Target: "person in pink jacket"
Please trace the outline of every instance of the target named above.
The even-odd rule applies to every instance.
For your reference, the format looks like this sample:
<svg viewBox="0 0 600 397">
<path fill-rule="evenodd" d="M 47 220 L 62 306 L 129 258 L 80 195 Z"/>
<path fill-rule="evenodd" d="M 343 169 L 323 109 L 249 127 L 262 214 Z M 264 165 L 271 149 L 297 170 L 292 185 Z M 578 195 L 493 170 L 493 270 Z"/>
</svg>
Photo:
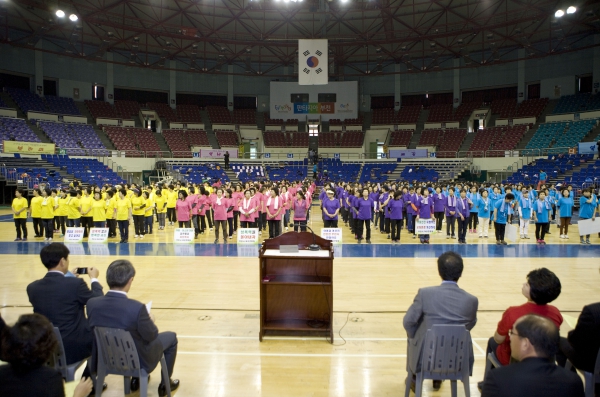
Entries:
<svg viewBox="0 0 600 397">
<path fill-rule="evenodd" d="M 240 203 L 243 198 L 244 198 L 244 193 L 242 190 L 242 186 L 238 184 L 238 185 L 235 186 L 235 189 L 232 194 L 232 198 L 234 202 L 233 204 L 234 208 L 233 213 L 233 221 L 234 225 L 233 228 L 233 232 L 236 232 L 238 228 L 239 214 L 240 216 L 239 209 Z"/>
<path fill-rule="evenodd" d="M 178 199 L 176 203 L 176 214 L 180 229 L 181 228 L 191 228 L 191 219 L 192 207 L 188 198 L 186 191 L 182 190 L 178 194 Z"/>
<path fill-rule="evenodd" d="M 212 204 L 214 220 L 215 235 L 215 239 L 214 243 L 218 243 L 219 237 L 219 229 L 222 228 L 223 232 L 223 237 L 224 243 L 227 243 L 227 209 L 229 206 L 229 200 L 225 197 L 221 188 L 216 189 L 216 195 L 212 196 L 211 204 Z"/>
<path fill-rule="evenodd" d="M 192 214 L 191 222 L 192 226 L 195 230 L 195 238 L 197 239 L 200 231 L 198 219 L 198 212 L 199 206 L 198 202 L 199 198 L 198 194 L 196 194 L 196 190 L 193 186 L 188 188 L 189 194 L 186 200 L 190 203 Z"/>
<path fill-rule="evenodd" d="M 285 210 L 283 199 L 279 195 L 279 190 L 276 186 L 271 188 L 270 195 L 265 203 L 265 210 L 268 223 L 269 227 L 269 238 L 273 238 L 279 236 L 281 233 L 281 222 L 282 214 Z"/>
<path fill-rule="evenodd" d="M 233 234 L 234 230 L 234 215 L 233 211 L 236 207 L 235 206 L 235 199 L 232 198 L 232 190 L 230 189 L 225 189 L 225 196 L 228 202 L 227 214 L 228 232 L 229 239 L 232 239 Z"/>
<path fill-rule="evenodd" d="M 296 233 L 300 227 L 300 231 L 306 231 L 307 217 L 309 207 L 310 209 L 310 204 L 308 200 L 306 200 L 304 193 L 301 189 L 297 189 L 296 197 L 293 201 L 292 205 L 294 212 L 294 230 Z"/>
<path fill-rule="evenodd" d="M 258 206 L 256 200 L 252 199 L 252 190 L 245 190 L 245 197 L 241 201 L 238 209 L 240 216 L 240 222 L 241 228 L 256 228 L 256 223 L 255 223 L 258 212 L 257 210 Z"/>
<path fill-rule="evenodd" d="M 204 234 L 206 227 L 206 214 L 210 207 L 210 200 L 208 196 L 208 192 L 204 188 L 203 186 L 199 186 L 199 191 L 197 203 L 198 213 L 198 218 L 199 230 L 200 234 Z"/>
</svg>

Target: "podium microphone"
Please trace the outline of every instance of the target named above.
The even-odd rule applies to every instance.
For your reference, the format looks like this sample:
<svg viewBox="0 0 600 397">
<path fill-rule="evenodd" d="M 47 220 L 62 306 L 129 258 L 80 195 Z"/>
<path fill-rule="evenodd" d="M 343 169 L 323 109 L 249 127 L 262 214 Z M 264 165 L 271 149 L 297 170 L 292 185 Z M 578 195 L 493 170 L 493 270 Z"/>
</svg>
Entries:
<svg viewBox="0 0 600 397">
<path fill-rule="evenodd" d="M 314 233 L 313 229 L 306 225 L 303 225 L 299 223 L 294 223 L 290 226 L 292 227 L 296 227 L 297 226 L 302 228 L 306 228 L 310 230 L 312 234 L 313 238 L 313 244 L 309 245 L 309 247 L 308 247 L 310 251 L 318 251 L 320 250 L 320 246 L 317 244 L 316 243 L 315 233 Z"/>
</svg>

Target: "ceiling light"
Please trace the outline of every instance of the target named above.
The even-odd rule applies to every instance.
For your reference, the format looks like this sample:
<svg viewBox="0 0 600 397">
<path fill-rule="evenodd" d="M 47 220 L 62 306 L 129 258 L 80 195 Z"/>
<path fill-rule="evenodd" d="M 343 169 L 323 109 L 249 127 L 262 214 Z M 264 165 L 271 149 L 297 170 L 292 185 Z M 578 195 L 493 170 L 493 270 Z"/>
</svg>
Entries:
<svg viewBox="0 0 600 397">
<path fill-rule="evenodd" d="M 65 13 L 64 11 L 59 9 L 59 10 L 56 11 L 56 16 L 60 18 L 61 18 L 65 17 Z"/>
<path fill-rule="evenodd" d="M 568 14 L 572 14 L 576 12 L 577 11 L 576 7 L 572 6 L 571 6 L 567 8 L 566 13 Z"/>
<path fill-rule="evenodd" d="M 555 17 L 558 18 L 562 17 L 564 15 L 564 11 L 559 9 L 555 13 Z"/>
<path fill-rule="evenodd" d="M 78 19 L 77 15 L 73 14 L 72 13 L 69 17 L 69 18 L 72 22 L 76 22 Z"/>
</svg>

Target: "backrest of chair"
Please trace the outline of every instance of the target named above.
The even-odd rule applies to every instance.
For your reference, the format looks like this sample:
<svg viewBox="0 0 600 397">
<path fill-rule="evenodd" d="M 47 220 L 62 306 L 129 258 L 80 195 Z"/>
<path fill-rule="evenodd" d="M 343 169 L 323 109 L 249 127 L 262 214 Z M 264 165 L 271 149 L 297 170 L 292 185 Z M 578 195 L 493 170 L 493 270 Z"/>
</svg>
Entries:
<svg viewBox="0 0 600 397">
<path fill-rule="evenodd" d="M 96 339 L 98 354 L 98 365 L 104 364 L 105 369 L 105 373 L 127 376 L 140 376 L 136 373 L 141 369 L 139 357 L 137 350 L 130 333 L 122 329 L 99 327 L 95 327 L 94 331 Z"/>
<path fill-rule="evenodd" d="M 67 376 L 67 367 L 66 356 L 62 339 L 60 331 L 58 327 L 53 327 L 54 331 L 58 344 L 56 349 L 50 359 L 49 366 L 52 366 L 61 373 L 64 378 L 68 377 Z"/>
<path fill-rule="evenodd" d="M 422 351 L 422 370 L 424 375 L 431 374 L 436 374 L 446 379 L 450 379 L 454 378 L 459 379 L 470 373 L 469 362 L 472 346 L 471 336 L 468 330 L 462 325 L 435 325 L 427 331 Z"/>
</svg>

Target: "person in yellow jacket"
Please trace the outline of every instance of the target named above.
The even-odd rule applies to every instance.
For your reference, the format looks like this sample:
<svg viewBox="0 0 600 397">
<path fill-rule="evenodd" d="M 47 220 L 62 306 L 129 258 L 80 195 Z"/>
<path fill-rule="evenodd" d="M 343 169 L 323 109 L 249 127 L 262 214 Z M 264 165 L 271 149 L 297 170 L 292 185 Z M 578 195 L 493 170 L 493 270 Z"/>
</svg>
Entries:
<svg viewBox="0 0 600 397">
<path fill-rule="evenodd" d="M 12 202 L 12 207 L 14 221 L 16 229 L 17 237 L 14 241 L 26 241 L 28 236 L 27 227 L 27 218 L 29 206 L 28 203 L 24 190 L 18 187 L 15 192 L 15 197 Z"/>
<path fill-rule="evenodd" d="M 144 213 L 144 234 L 152 234 L 153 230 L 153 218 L 154 202 L 150 197 L 150 193 L 146 190 L 142 195 L 145 204 Z"/>
<path fill-rule="evenodd" d="M 159 226 L 158 230 L 163 230 L 165 226 L 165 221 L 167 209 L 167 197 L 163 194 L 163 190 L 158 189 L 155 193 L 154 198 L 154 202 L 158 219 Z"/>
<path fill-rule="evenodd" d="M 69 209 L 67 204 L 68 200 L 67 192 L 65 190 L 61 190 L 58 197 L 58 208 L 55 212 L 55 219 L 57 224 L 57 228 L 60 228 L 61 233 L 60 237 L 64 237 L 65 231 L 66 221 L 68 214 Z"/>
<path fill-rule="evenodd" d="M 124 190 L 120 190 L 118 199 L 116 200 L 116 204 L 115 215 L 119 228 L 121 240 L 120 243 L 128 243 L 129 227 L 129 220 L 132 215 L 132 204 L 130 200 L 126 197 L 126 193 Z"/>
<path fill-rule="evenodd" d="M 49 188 L 42 190 L 41 215 L 43 227 L 46 236 L 45 241 L 52 241 L 53 237 L 54 225 L 54 213 L 57 208 L 54 198 L 51 196 L 52 192 Z"/>
<path fill-rule="evenodd" d="M 69 193 L 69 197 L 67 200 L 67 227 L 81 227 L 81 193 L 77 190 L 71 190 Z"/>
<path fill-rule="evenodd" d="M 41 197 L 41 193 L 39 189 L 33 189 L 33 197 L 30 204 L 32 220 L 33 220 L 34 233 L 34 237 L 38 238 L 43 237 L 43 233 L 44 233 L 42 224 L 41 211 L 42 210 L 41 205 L 43 198 Z"/>
<path fill-rule="evenodd" d="M 176 209 L 175 211 L 178 196 L 178 192 L 175 190 L 175 186 L 171 184 L 168 188 L 167 199 L 167 217 L 169 221 L 169 225 L 172 226 L 176 221 Z"/>
<path fill-rule="evenodd" d="M 142 196 L 141 192 L 136 189 L 133 194 L 131 201 L 133 213 L 134 226 L 135 234 L 135 238 L 144 238 L 145 233 L 144 230 L 145 199 Z"/>
<path fill-rule="evenodd" d="M 115 218 L 116 203 L 116 199 L 115 194 L 113 190 L 108 190 L 106 193 L 106 201 L 107 205 L 106 210 L 106 218 L 109 230 L 108 238 L 112 238 L 116 237 L 116 226 L 117 222 Z"/>
<path fill-rule="evenodd" d="M 94 200 L 92 203 L 92 208 L 93 228 L 106 228 L 106 210 L 108 206 L 107 201 L 102 199 L 102 195 L 100 191 L 94 192 Z"/>
<path fill-rule="evenodd" d="M 81 227 L 84 227 L 84 238 L 88 238 L 89 229 L 93 226 L 92 205 L 93 199 L 92 188 L 88 187 L 82 190 L 82 196 L 80 200 L 81 204 Z"/>
</svg>

